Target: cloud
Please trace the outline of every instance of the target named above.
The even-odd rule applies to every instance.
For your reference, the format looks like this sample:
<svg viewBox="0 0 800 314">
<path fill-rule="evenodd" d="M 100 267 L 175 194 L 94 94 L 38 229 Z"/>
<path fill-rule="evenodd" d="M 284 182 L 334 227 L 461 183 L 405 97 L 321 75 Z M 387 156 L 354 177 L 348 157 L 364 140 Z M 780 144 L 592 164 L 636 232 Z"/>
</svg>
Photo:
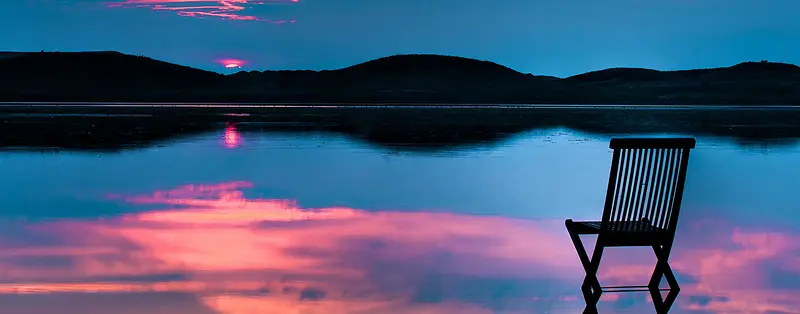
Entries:
<svg viewBox="0 0 800 314">
<path fill-rule="evenodd" d="M 278 313 L 492 313 L 502 309 L 504 313 L 542 312 L 574 313 L 584 306 L 578 292 L 583 272 L 561 221 L 517 219 L 438 212 L 372 211 L 341 207 L 303 209 L 293 200 L 247 199 L 241 190 L 252 186 L 251 182 L 233 182 L 214 185 L 189 185 L 145 195 L 111 196 L 115 200 L 144 205 L 162 205 L 162 209 L 99 220 L 62 220 L 27 225 L 28 233 L 60 238 L 56 243 L 0 245 L 0 294 L 119 293 L 183 293 L 195 295 L 201 306 L 223 314 L 261 313 L 266 308 Z M 799 239 L 796 233 L 733 228 L 721 222 L 686 223 L 672 257 L 673 268 L 681 275 L 682 291 L 677 305 L 678 309 L 732 313 L 798 313 L 797 288 L 780 287 L 770 280 L 769 272 L 778 268 L 785 274 L 800 274 L 797 264 Z M 601 283 L 608 285 L 646 283 L 653 266 L 652 252 L 641 250 L 620 255 L 610 248 L 600 268 Z M 603 303 L 618 310 L 635 300 L 632 311 L 650 310 L 643 299 L 622 298 L 619 294 L 605 294 Z M 48 258 L 63 262 L 34 262 Z"/>
<path fill-rule="evenodd" d="M 182 16 L 200 18 L 211 17 L 232 20 L 237 20 L 260 21 L 278 24 L 293 23 L 293 20 L 269 19 L 245 12 L 250 11 L 256 6 L 260 6 L 272 4 L 291 4 L 299 2 L 299 0 L 222 0 L 215 1 L 200 0 L 122 0 L 124 1 L 110 2 L 107 6 L 121 8 L 147 8 L 157 11 L 170 11 Z"/>
</svg>

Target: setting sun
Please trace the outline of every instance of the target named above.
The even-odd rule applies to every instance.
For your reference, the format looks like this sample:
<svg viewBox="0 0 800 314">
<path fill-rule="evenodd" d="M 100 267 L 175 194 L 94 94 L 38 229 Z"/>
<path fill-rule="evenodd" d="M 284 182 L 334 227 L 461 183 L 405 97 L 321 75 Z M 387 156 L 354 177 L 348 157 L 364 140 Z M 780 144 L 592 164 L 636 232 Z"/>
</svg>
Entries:
<svg viewBox="0 0 800 314">
<path fill-rule="evenodd" d="M 242 60 L 234 59 L 223 59 L 221 60 L 217 60 L 217 64 L 218 63 L 229 69 L 238 68 L 242 68 L 242 66 L 246 63 Z"/>
</svg>

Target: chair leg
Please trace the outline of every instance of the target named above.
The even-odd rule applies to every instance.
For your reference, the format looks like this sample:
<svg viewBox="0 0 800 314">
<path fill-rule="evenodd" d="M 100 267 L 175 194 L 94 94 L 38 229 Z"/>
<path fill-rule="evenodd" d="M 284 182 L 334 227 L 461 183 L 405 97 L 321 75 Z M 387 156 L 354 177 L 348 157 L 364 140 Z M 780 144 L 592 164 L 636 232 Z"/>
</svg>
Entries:
<svg viewBox="0 0 800 314">
<path fill-rule="evenodd" d="M 599 300 L 602 293 L 602 288 L 597 277 L 597 273 L 599 269 L 601 259 L 604 251 L 604 247 L 601 241 L 597 241 L 595 247 L 594 251 L 592 255 L 591 262 L 587 271 L 586 277 L 583 284 L 589 284 L 593 291 L 593 303 L 596 304 Z"/>
<path fill-rule="evenodd" d="M 579 235 L 572 230 L 568 224 L 567 228 L 578 255 L 586 274 L 581 287 L 582 292 L 586 303 L 586 307 L 583 314 L 593 314 L 598 312 L 596 306 L 602 294 L 602 289 L 596 276 L 604 248 L 601 242 L 597 241 L 594 251 L 590 259 L 581 240 Z"/>
<path fill-rule="evenodd" d="M 668 313 L 672 305 L 676 299 L 680 291 L 680 287 L 668 262 L 668 259 L 671 247 L 667 246 L 654 245 L 652 248 L 657 258 L 657 262 L 655 268 L 648 285 L 657 314 Z M 659 284 L 662 276 L 665 277 L 669 287 L 669 291 L 666 298 L 662 298 L 659 288 Z"/>
</svg>

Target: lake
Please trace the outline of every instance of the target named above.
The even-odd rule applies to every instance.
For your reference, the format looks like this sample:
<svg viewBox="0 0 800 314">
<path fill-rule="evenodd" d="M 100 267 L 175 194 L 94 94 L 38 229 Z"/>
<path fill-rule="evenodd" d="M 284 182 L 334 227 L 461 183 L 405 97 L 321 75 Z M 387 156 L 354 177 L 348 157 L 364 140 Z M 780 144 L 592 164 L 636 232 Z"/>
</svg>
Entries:
<svg viewBox="0 0 800 314">
<path fill-rule="evenodd" d="M 671 313 L 800 313 L 800 193 L 800 144 L 782 134 L 780 144 L 770 140 L 741 141 L 728 136 L 670 129 L 591 132 L 585 129 L 551 125 L 460 146 L 412 149 L 414 138 L 395 138 L 390 146 L 330 131 L 257 131 L 244 122 L 224 124 L 144 145 L 117 145 L 115 150 L 56 149 L 44 142 L 19 149 L 27 133 L 16 133 L 0 154 L 0 313 L 38 314 L 153 313 L 159 314 L 354 313 L 579 313 L 585 305 L 580 293 L 583 270 L 563 224 L 565 219 L 600 220 L 611 159 L 608 139 L 618 136 L 696 136 L 698 143 L 691 156 L 677 236 L 670 260 L 682 289 Z M 642 285 L 648 282 L 656 258 L 648 248 L 613 248 L 606 250 L 598 275 L 603 285 Z M 654 313 L 648 293 L 605 293 L 599 304 L 600 313 Z M 82 135 L 84 139 L 105 137 L 102 128 L 94 134 Z"/>
</svg>

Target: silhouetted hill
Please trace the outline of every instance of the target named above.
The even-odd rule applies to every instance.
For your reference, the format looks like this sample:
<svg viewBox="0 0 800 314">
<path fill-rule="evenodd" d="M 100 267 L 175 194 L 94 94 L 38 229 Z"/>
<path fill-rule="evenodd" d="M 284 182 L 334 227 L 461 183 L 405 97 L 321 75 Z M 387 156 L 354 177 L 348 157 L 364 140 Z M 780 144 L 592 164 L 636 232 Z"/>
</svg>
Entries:
<svg viewBox="0 0 800 314">
<path fill-rule="evenodd" d="M 6 54 L 6 58 L 0 57 L 0 95 L 13 95 L 24 100 L 50 100 L 92 98 L 124 99 L 142 97 L 166 97 L 194 92 L 208 88 L 214 88 L 222 83 L 223 75 L 216 73 L 156 60 L 146 57 L 128 55 L 116 52 L 43 52 L 39 53 Z"/>
<path fill-rule="evenodd" d="M 0 52 L 0 59 L 4 59 L 9 58 L 16 57 L 21 55 L 25 53 L 15 52 Z"/>
<path fill-rule="evenodd" d="M 370 75 L 377 73 L 385 73 L 392 76 L 405 77 L 433 77 L 445 79 L 480 80 L 482 75 L 486 75 L 500 79 L 524 79 L 530 76 L 501 65 L 488 61 L 484 61 L 460 57 L 423 54 L 413 54 L 409 55 L 397 55 L 376 59 L 338 70 L 347 75 L 356 77 Z"/>
<path fill-rule="evenodd" d="M 672 71 L 662 71 L 638 68 L 614 68 L 590 72 L 569 77 L 564 80 L 573 83 L 620 83 L 627 82 L 631 83 L 642 82 L 672 82 L 672 84 L 694 82 L 709 82 L 740 81 L 744 83 L 758 83 L 756 79 L 763 82 L 795 81 L 800 80 L 800 67 L 790 64 L 761 61 L 763 62 L 745 62 L 729 67 Z"/>
<path fill-rule="evenodd" d="M 611 68 L 603 70 L 589 72 L 566 78 L 565 80 L 571 83 L 596 83 L 629 82 L 642 82 L 658 80 L 664 78 L 663 72 L 655 70 L 639 68 Z"/>
<path fill-rule="evenodd" d="M 550 103 L 659 104 L 739 104 L 743 105 L 800 104 L 800 67 L 790 64 L 766 62 L 746 62 L 729 67 L 674 71 L 663 71 L 634 68 L 613 68 L 562 78 L 525 74 L 492 62 L 458 57 L 423 54 L 390 56 L 335 70 L 254 71 L 225 75 L 117 52 L 41 53 L 0 52 L 0 101 L 165 101 L 284 102 L 440 103 Z"/>
<path fill-rule="evenodd" d="M 564 79 L 571 87 L 581 86 L 594 92 L 600 102 L 621 103 L 645 103 L 702 104 L 800 104 L 800 67 L 790 64 L 761 61 L 762 62 L 745 62 L 729 67 L 672 71 L 660 71 L 647 69 L 617 68 L 591 72 L 574 76 Z"/>
<path fill-rule="evenodd" d="M 492 103 L 533 101 L 552 90 L 557 78 L 524 74 L 491 62 L 457 57 L 433 55 L 398 55 L 378 59 L 336 70 L 310 71 L 255 71 L 232 74 L 227 86 L 229 90 L 240 89 L 247 93 L 246 99 L 257 99 L 263 101 L 295 101 L 362 102 L 473 102 Z"/>
</svg>

